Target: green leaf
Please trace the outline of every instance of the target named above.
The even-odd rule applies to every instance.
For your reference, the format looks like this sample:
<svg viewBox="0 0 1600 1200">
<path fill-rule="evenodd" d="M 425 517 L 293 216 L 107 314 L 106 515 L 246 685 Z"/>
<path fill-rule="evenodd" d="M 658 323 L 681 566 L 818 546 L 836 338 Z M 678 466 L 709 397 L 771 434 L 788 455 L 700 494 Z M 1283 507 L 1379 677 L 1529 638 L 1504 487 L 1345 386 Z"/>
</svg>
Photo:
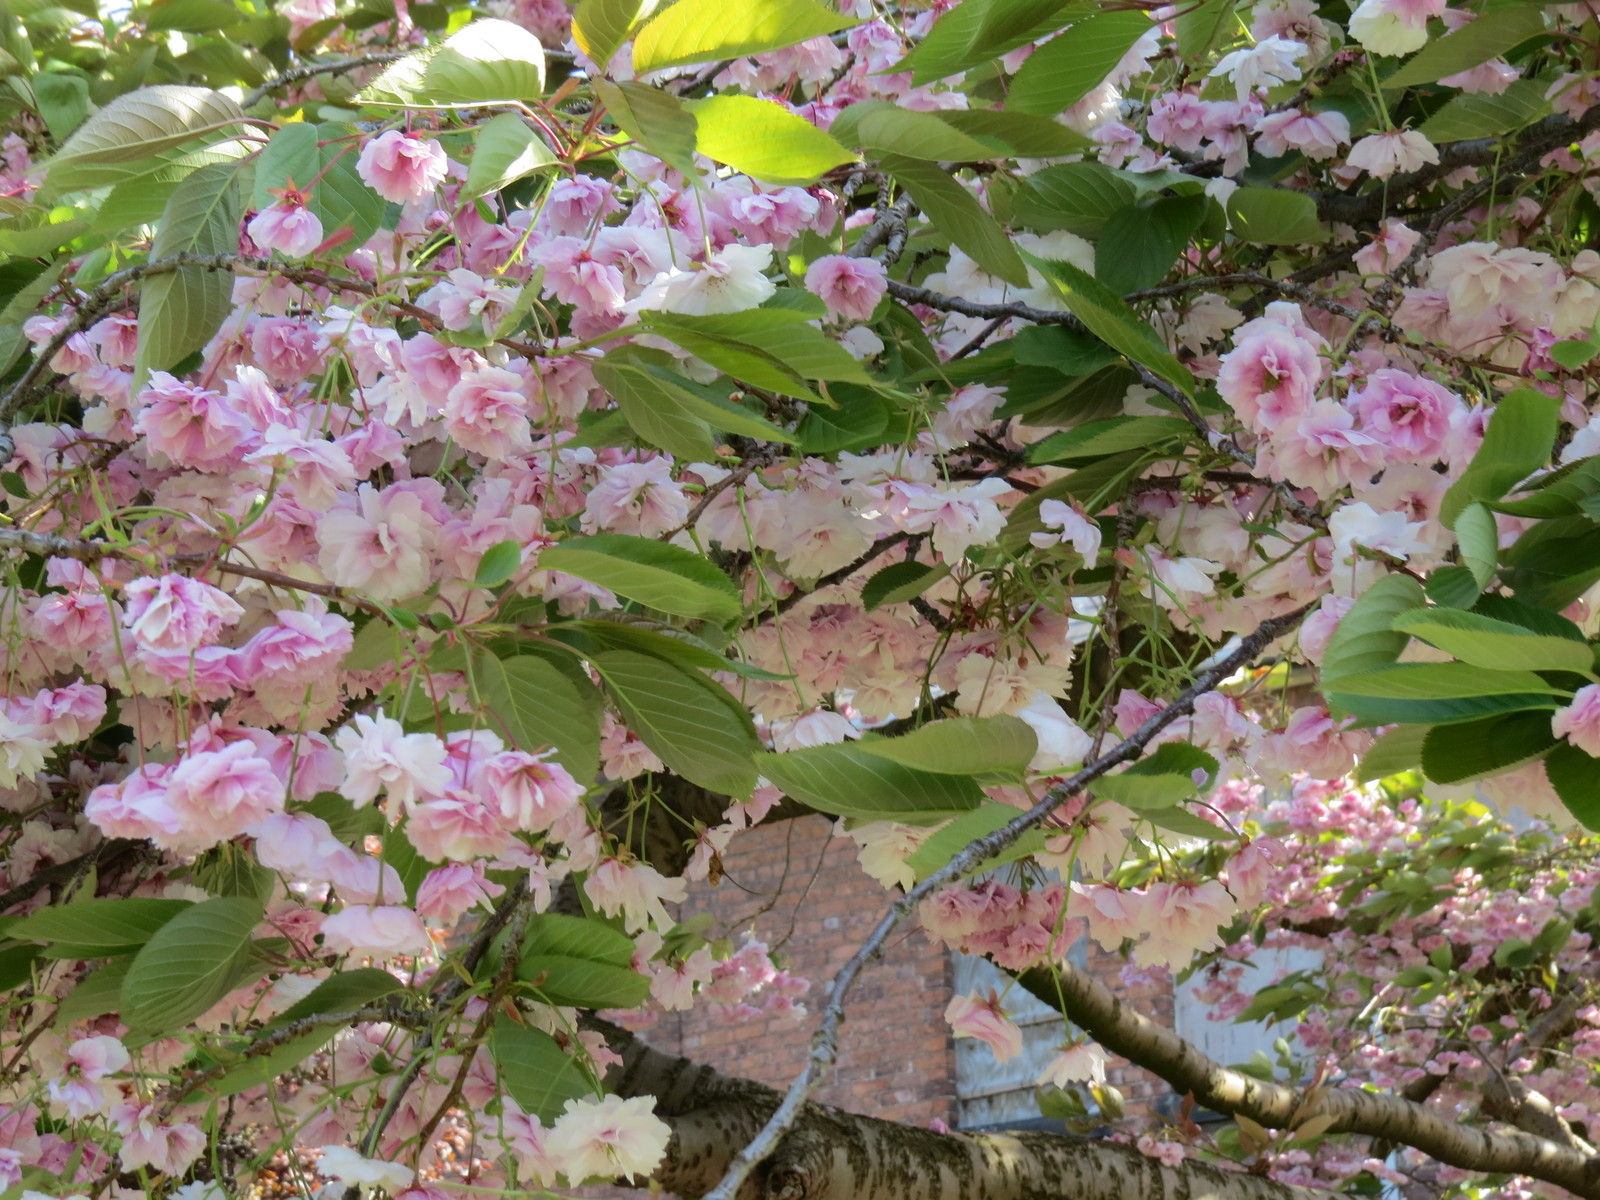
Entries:
<svg viewBox="0 0 1600 1200">
<path fill-rule="evenodd" d="M 291 122 L 280 127 L 261 151 L 256 161 L 251 206 L 259 210 L 270 206 L 276 198 L 271 194 L 272 189 L 283 189 L 292 181 L 300 190 L 309 188 L 320 172 L 322 165 L 318 127 L 302 122 Z"/>
<path fill-rule="evenodd" d="M 773 383 L 780 391 L 793 392 L 796 380 L 816 379 L 865 385 L 870 379 L 859 363 L 842 346 L 808 323 L 804 314 L 760 309 L 737 313 L 690 316 L 652 312 L 643 314 L 640 322 L 717 366 L 720 357 L 730 374 L 755 378 L 751 373 L 758 362 L 759 372 L 782 372 Z M 713 393 L 683 377 L 676 369 L 654 368 L 651 373 L 685 397 L 685 402 L 694 405 L 696 395 L 707 400 Z M 784 440 L 788 436 L 764 419 L 739 408 L 744 417 L 737 431 L 766 440 Z M 711 409 L 697 407 L 712 424 L 724 427 L 728 419 L 739 419 L 721 399 Z M 614 357 L 626 354 L 631 348 L 623 348 Z"/>
<path fill-rule="evenodd" d="M 330 237 L 340 229 L 349 228 L 351 232 L 348 244 L 359 246 L 381 227 L 387 212 L 387 203 L 360 178 L 356 168 L 358 156 L 348 144 L 330 140 L 348 135 L 348 131 L 337 125 L 318 126 L 318 137 L 324 143 L 321 148 L 321 176 L 312 191 L 311 207 L 322 222 L 325 233 Z"/>
<path fill-rule="evenodd" d="M 146 944 L 165 924 L 192 907 L 190 901 L 148 898 L 94 899 L 43 908 L 7 927 L 6 937 L 55 945 L 74 951 L 70 957 L 90 959 L 132 953 Z"/>
<path fill-rule="evenodd" d="M 910 824 L 933 824 L 976 808 L 985 799 L 977 783 L 969 777 L 917 770 L 849 743 L 808 748 L 780 754 L 760 754 L 754 759 L 761 774 L 798 802 L 825 813 L 868 821 L 889 820 Z"/>
<path fill-rule="evenodd" d="M 1468 24 L 1433 41 L 1382 82 L 1386 90 L 1430 83 L 1468 70 L 1503 54 L 1528 39 L 1542 34 L 1546 28 L 1544 14 L 1537 7 L 1517 5 L 1484 11 Z"/>
<path fill-rule="evenodd" d="M 1422 741 L 1420 763 L 1428 778 L 1438 783 L 1457 784 L 1493 776 L 1542 757 L 1556 744 L 1551 727 L 1551 717 L 1547 711 L 1520 711 L 1468 722 L 1426 728 Z"/>
<path fill-rule="evenodd" d="M 1545 769 L 1551 784 L 1567 809 L 1582 825 L 1591 830 L 1600 830 L 1600 762 L 1574 746 L 1563 744 L 1556 747 L 1545 760 Z"/>
<path fill-rule="evenodd" d="M 82 1021 L 117 1012 L 121 1004 L 121 987 L 133 959 L 123 958 L 107 963 L 81 981 L 63 998 L 54 1015 L 56 1026 L 63 1028 Z"/>
<path fill-rule="evenodd" d="M 1179 11 L 1173 22 L 1178 53 L 1185 61 L 1205 58 L 1219 43 L 1230 39 L 1233 30 L 1237 27 L 1236 0 L 1203 0 Z"/>
<path fill-rule="evenodd" d="M 1590 362 L 1600 350 L 1600 345 L 1588 340 L 1565 340 L 1554 343 L 1549 350 L 1549 355 L 1558 365 L 1568 370 L 1579 370 Z"/>
<path fill-rule="evenodd" d="M 1202 194 L 1162 197 L 1149 205 L 1129 205 L 1117 211 L 1105 225 L 1096 244 L 1095 276 L 1119 295 L 1154 286 L 1162 281 L 1201 225 L 1211 201 Z"/>
<path fill-rule="evenodd" d="M 562 1113 L 566 1100 L 595 1096 L 600 1091 L 583 1065 L 562 1050 L 551 1036 L 501 1014 L 494 1022 L 489 1046 L 500 1085 L 524 1111 L 536 1116 L 548 1127 Z"/>
<path fill-rule="evenodd" d="M 1325 688 L 1344 676 L 1367 671 L 1394 663 L 1410 639 L 1392 628 L 1395 618 L 1425 604 L 1425 594 L 1421 585 L 1411 577 L 1397 573 L 1383 576 L 1364 591 L 1350 611 L 1340 620 L 1324 654 L 1319 675 Z"/>
<path fill-rule="evenodd" d="M 1115 363 L 1125 374 L 1126 368 L 1120 366 L 1120 355 L 1091 334 L 1063 326 L 1038 326 L 1024 327 L 1014 335 L 1009 344 L 1016 363 L 1023 366 L 1043 366 L 1069 376 L 1087 375 Z M 1120 402 L 1125 387 L 1118 390 L 1117 398 Z"/>
<path fill-rule="evenodd" d="M 1180 806 L 1175 806 L 1139 812 L 1140 818 L 1160 828 L 1180 836 L 1218 842 L 1235 841 L 1235 835 L 1227 828 L 1219 826 Z"/>
<path fill-rule="evenodd" d="M 1531 693 L 1418 700 L 1356 695 L 1329 688 L 1324 693 L 1331 708 L 1356 717 L 1363 727 L 1393 724 L 1442 725 L 1470 722 L 1503 713 L 1531 710 L 1553 710 L 1558 707 L 1560 698 L 1544 693 Z M 1342 687 L 1346 680 L 1342 679 L 1338 686 Z"/>
<path fill-rule="evenodd" d="M 636 948 L 631 938 L 601 920 L 553 913 L 535 914 L 529 919 L 522 945 L 522 953 L 526 955 L 553 955 L 588 960 L 619 967 L 629 967 Z"/>
<path fill-rule="evenodd" d="M 863 585 L 861 597 L 863 607 L 869 612 L 886 605 L 905 602 L 920 595 L 935 583 L 949 575 L 950 569 L 947 565 L 927 566 L 914 562 L 902 562 L 888 566 L 877 572 Z"/>
<path fill-rule="evenodd" d="M 744 0 L 732 6 L 723 0 L 678 0 L 649 21 L 634 39 L 633 68 L 637 76 L 667 67 L 753 55 L 789 46 L 816 36 L 838 32 L 856 23 L 815 0 Z"/>
<path fill-rule="evenodd" d="M 1051 119 L 1030 114 L 986 109 L 942 110 L 938 117 L 945 123 L 974 138 L 994 144 L 997 149 L 1022 157 L 1053 158 L 1082 153 L 1093 145 L 1087 138 Z M 965 0 L 964 8 L 974 1 Z"/>
<path fill-rule="evenodd" d="M 1355 776 L 1358 782 L 1372 782 L 1418 768 L 1422 762 L 1424 740 L 1431 728 L 1427 726 L 1399 726 L 1378 738 L 1361 758 Z M 1442 728 L 1460 729 L 1467 726 L 1450 726 Z"/>
<path fill-rule="evenodd" d="M 585 650 L 596 648 L 631 649 L 684 666 L 713 671 L 724 671 L 748 678 L 769 681 L 787 680 L 794 676 L 770 672 L 721 654 L 688 630 L 627 614 L 607 614 L 600 617 L 571 622 L 561 628 L 583 634 Z"/>
<path fill-rule="evenodd" d="M 317 985 L 310 993 L 275 1017 L 263 1027 L 268 1033 L 315 1017 L 353 1011 L 407 990 L 404 984 L 391 973 L 375 968 L 354 968 L 332 974 Z M 326 1036 L 330 1038 L 337 1029 L 330 1027 Z"/>
<path fill-rule="evenodd" d="M 775 102 L 751 96 L 726 93 L 685 104 L 697 121 L 697 149 L 701 153 L 763 182 L 778 185 L 808 186 L 835 167 L 855 160 L 855 156 L 827 133 Z M 675 8 L 698 0 L 679 0 Z"/>
<path fill-rule="evenodd" d="M 232 278 L 231 273 L 188 266 L 146 279 L 140 301 L 134 386 L 136 391 L 152 370 L 168 369 L 206 345 L 232 309 Z M 237 253 L 241 215 L 238 163 L 219 163 L 199 168 L 178 184 L 164 210 L 150 253 L 152 261 L 182 253 L 213 255 Z"/>
<path fill-rule="evenodd" d="M 1135 449 L 1165 447 L 1185 439 L 1193 433 L 1193 428 L 1185 419 L 1147 416 L 1143 417 L 1119 417 L 1091 422 L 1053 434 L 1027 449 L 1028 461 L 1034 466 L 1094 459 Z"/>
<path fill-rule="evenodd" d="M 580 50 L 603 72 L 607 69 L 611 60 L 624 43 L 641 14 L 654 6 L 653 0 L 580 0 L 573 14 L 572 35 Z"/>
<path fill-rule="evenodd" d="M 855 750 L 926 772 L 947 775 L 974 776 L 995 774 L 1016 777 L 1022 774 L 1037 751 L 1037 737 L 1031 726 L 1017 718 L 1005 715 L 986 718 L 958 717 L 931 722 L 910 732 L 890 738 L 867 736 L 854 745 Z"/>
<path fill-rule="evenodd" d="M 882 443 L 891 416 L 889 407 L 881 396 L 865 388 L 837 387 L 830 390 L 838 408 L 813 406 L 796 428 L 799 449 L 810 456 L 878 446 Z"/>
<path fill-rule="evenodd" d="M 88 82 L 81 75 L 47 72 L 33 76 L 32 88 L 37 108 L 53 139 L 59 142 L 67 138 L 87 117 L 89 102 Z"/>
<path fill-rule="evenodd" d="M 543 95 L 545 74 L 544 50 L 537 37 L 520 25 L 502 19 L 484 18 L 472 22 L 443 41 L 429 59 L 423 78 L 423 91 L 430 103 L 452 105 L 478 105 L 534 101 Z"/>
<path fill-rule="evenodd" d="M 672 545 L 629 535 L 603 534 L 569 539 L 542 551 L 537 562 L 540 568 L 564 572 L 596 584 L 626 598 L 673 615 L 722 621 L 732 620 L 742 612 L 742 602 L 736 584 L 702 556 Z"/>
<path fill-rule="evenodd" d="M 58 259 L 44 268 L 16 291 L 0 310 L 0 372 L 9 371 L 28 344 L 23 333 L 23 325 L 27 317 L 34 315 L 43 300 L 56 285 L 66 267 L 73 260 L 70 256 Z"/>
<path fill-rule="evenodd" d="M 865 149 L 896 154 L 911 158 L 939 162 L 962 162 L 985 161 L 997 156 L 994 149 L 958 130 L 935 114 L 905 109 L 886 101 L 871 101 L 847 107 L 829 130 L 839 140 Z"/>
<path fill-rule="evenodd" d="M 934 225 L 990 275 L 1019 287 L 1028 286 L 1027 270 L 1007 234 L 969 191 L 937 165 L 894 154 L 880 155 L 881 166 L 906 190 Z"/>
<path fill-rule="evenodd" d="M 150 31 L 176 30 L 186 32 L 210 32 L 238 25 L 243 21 L 243 15 L 234 5 L 223 0 L 153 0 L 144 21 L 145 28 Z"/>
<path fill-rule="evenodd" d="M 1284 189 L 1240 187 L 1229 196 L 1226 207 L 1230 226 L 1241 239 L 1249 243 L 1268 245 L 1315 245 L 1328 240 L 1329 232 L 1320 222 L 1314 200 L 1307 194 Z"/>
<path fill-rule="evenodd" d="M 550 1003 L 585 1008 L 632 1008 L 643 1002 L 649 991 L 649 979 L 630 969 L 635 948 L 631 939 L 600 920 L 548 913 L 532 917 L 522 943 L 516 978 L 538 985 L 542 998 Z"/>
<path fill-rule="evenodd" d="M 1365 696 L 1398 699 L 1434 699 L 1538 693 L 1564 697 L 1570 691 L 1545 682 L 1539 675 L 1527 670 L 1504 670 L 1462 662 L 1443 663 L 1403 663 L 1339 677 L 1337 690 L 1341 696 Z"/>
<path fill-rule="evenodd" d="M 478 127 L 475 133 L 475 148 L 468 166 L 468 175 L 464 195 L 471 198 L 497 191 L 516 180 L 543 168 L 557 166 L 558 160 L 542 139 L 518 113 L 505 112 L 497 115 Z"/>
<path fill-rule="evenodd" d="M 1593 648 L 1583 641 L 1534 633 L 1516 624 L 1456 609 L 1428 608 L 1401 613 L 1392 623 L 1397 632 L 1409 633 L 1469 664 L 1506 670 L 1559 670 L 1589 674 L 1595 667 Z"/>
<path fill-rule="evenodd" d="M 697 119 L 678 98 L 657 88 L 633 82 L 617 84 L 598 79 L 593 84 L 596 93 L 619 128 L 643 148 L 686 176 L 693 177 L 695 173 L 694 155 L 696 147 Z"/>
<path fill-rule="evenodd" d="M 211 89 L 162 84 L 131 91 L 116 97 L 87 119 L 47 163 L 47 173 L 69 173 L 82 164 L 133 163 L 208 134 L 217 134 L 240 125 L 245 115 L 232 99 Z M 51 185 L 59 189 L 63 184 L 58 180 Z"/>
<path fill-rule="evenodd" d="M 749 714 L 723 688 L 692 670 L 686 670 L 670 662 L 628 650 L 606 650 L 595 655 L 592 660 L 612 694 L 625 724 L 674 772 L 692 782 L 724 795 L 747 796 L 756 784 L 754 757 L 760 748 Z"/>
<path fill-rule="evenodd" d="M 966 0 L 940 16 L 925 36 L 893 68 L 896 72 L 912 71 L 914 84 L 919 86 L 978 66 L 1035 40 L 1056 29 L 1073 10 L 1087 7 L 1072 0 Z"/>
<path fill-rule="evenodd" d="M 598 775 L 601 717 L 598 694 L 592 686 L 584 686 L 543 658 L 531 655 L 519 655 L 501 660 L 489 655 L 475 657 L 473 677 L 478 694 L 496 728 L 502 730 L 510 744 L 531 754 L 553 746 L 556 759 L 581 786 L 587 786 Z"/>
<path fill-rule="evenodd" d="M 1470 571 L 1480 590 L 1488 585 L 1496 572 L 1498 553 L 1498 531 L 1493 514 L 1481 502 L 1467 505 L 1456 519 L 1455 529 L 1462 562 Z"/>
<path fill-rule="evenodd" d="M 191 878 L 194 885 L 215 896 L 239 896 L 258 899 L 264 904 L 270 899 L 277 882 L 276 873 L 260 864 L 252 854 L 243 847 L 233 842 L 225 842 L 201 856 L 195 864 Z"/>
<path fill-rule="evenodd" d="M 1480 595 L 1480 587 L 1472 570 L 1465 566 L 1447 566 L 1438 568 L 1429 574 L 1426 581 L 1427 596 L 1438 606 L 1469 609 Z"/>
<path fill-rule="evenodd" d="M 1564 608 L 1580 598 L 1600 577 L 1600 530 L 1588 515 L 1542 520 L 1528 528 L 1501 556 L 1500 578 L 1514 589 L 1519 599 L 1550 609 Z"/>
<path fill-rule="evenodd" d="M 980 806 L 959 816 L 927 838 L 906 860 L 919 880 L 941 868 L 972 841 L 1002 828 L 1019 815 L 1019 809 L 986 799 Z"/>
<path fill-rule="evenodd" d="M 1485 503 L 1495 511 L 1523 517 L 1543 518 L 1585 515 L 1585 504 L 1600 493 L 1600 455 L 1570 463 L 1539 477 L 1521 494 L 1524 498 Z"/>
<path fill-rule="evenodd" d="M 1070 263 L 1041 259 L 1025 253 L 1026 260 L 1048 278 L 1070 309 L 1094 335 L 1131 360 L 1142 365 L 1192 395 L 1193 379 L 1187 369 L 1166 349 L 1153 329 L 1118 296 L 1099 281 Z"/>
<path fill-rule="evenodd" d="M 1539 79 L 1518 79 L 1498 96 L 1485 93 L 1459 95 L 1439 109 L 1418 130 L 1434 144 L 1495 136 L 1520 129 L 1549 114 L 1552 107 L 1544 95 L 1549 83 Z"/>
<path fill-rule="evenodd" d="M 1064 230 L 1089 238 L 1098 237 L 1113 215 L 1133 202 L 1138 194 L 1134 184 L 1101 163 L 1089 161 L 1052 166 L 1029 176 L 1017 193 L 1013 206 L 1015 218 L 1027 227 L 1044 232 Z"/>
<path fill-rule="evenodd" d="M 1155 28 L 1148 16 L 1140 10 L 1105 11 L 1073 24 L 1062 34 L 1036 49 L 1012 79 L 1006 104 L 1010 110 L 1051 117 L 1066 111 L 1103 82 L 1140 37 Z"/>
<path fill-rule="evenodd" d="M 1499 399 L 1492 411 L 1482 444 L 1464 473 L 1448 490 L 1440 508 L 1440 520 L 1451 529 L 1462 512 L 1471 502 L 1500 500 L 1513 486 L 1548 464 L 1559 424 L 1560 400 L 1526 388 L 1513 391 Z"/>
<path fill-rule="evenodd" d="M 592 1009 L 629 1009 L 639 1006 L 650 994 L 650 980 L 625 966 L 612 965 L 585 958 L 551 954 L 525 954 L 517 963 L 516 978 L 537 988 L 540 999 L 549 1004 Z"/>
<path fill-rule="evenodd" d="M 121 1016 L 130 1027 L 147 1032 L 169 1031 L 181 1028 L 212 1007 L 235 986 L 239 969 L 249 956 L 251 934 L 263 917 L 262 905 L 252 898 L 224 897 L 194 905 L 165 923 L 137 954 L 123 983 Z"/>
<path fill-rule="evenodd" d="M 507 582 L 515 575 L 521 566 L 522 545 L 513 539 L 500 542 L 488 548 L 481 556 L 475 571 L 474 582 L 476 586 L 486 588 L 498 587 Z"/>
<path fill-rule="evenodd" d="M 711 461 L 716 456 L 716 444 L 709 425 L 699 416 L 687 409 L 673 389 L 641 367 L 629 365 L 626 361 L 614 362 L 600 361 L 593 364 L 596 381 L 616 402 L 629 427 L 641 441 L 664 450 L 683 461 Z"/>
<path fill-rule="evenodd" d="M 1120 773 L 1103 777 L 1092 786 L 1097 796 L 1117 802 L 1138 812 L 1151 809 L 1170 808 L 1216 782 L 1219 764 L 1213 756 L 1188 743 L 1168 742 Z M 1196 771 L 1204 773 L 1204 783 L 1197 781 L 1194 776 Z"/>
</svg>

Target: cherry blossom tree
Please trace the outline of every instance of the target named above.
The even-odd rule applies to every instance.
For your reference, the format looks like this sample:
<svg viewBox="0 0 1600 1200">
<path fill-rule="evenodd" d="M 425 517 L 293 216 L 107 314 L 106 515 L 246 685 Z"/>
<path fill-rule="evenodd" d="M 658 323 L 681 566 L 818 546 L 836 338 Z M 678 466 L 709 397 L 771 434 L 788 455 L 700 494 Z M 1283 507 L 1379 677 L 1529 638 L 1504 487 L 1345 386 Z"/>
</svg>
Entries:
<svg viewBox="0 0 1600 1200">
<path fill-rule="evenodd" d="M 5 8 L 0 235 L 0 547 L 5 569 L 0 753 L 0 1192 L 7 1198 L 295 1194 L 432 1200 L 610 1181 L 701 1197 L 1311 1200 L 1326 1193 L 1599 1198 L 1599 828 L 1600 429 L 1591 395 L 1600 348 L 1600 8 L 1519 0 L 1118 0 L 670 0 L 156 0 Z M 1039 1080 L 1041 1110 L 1094 1137 L 919 1130 L 810 1103 L 840 1052 L 843 1006 L 859 973 L 908 921 L 937 942 L 993 961 L 1009 988 L 950 999 L 950 1032 L 1015 1056 L 1014 988 L 1060 1009 L 1061 1047 Z M 882 920 L 833 979 L 796 979 L 766 947 L 678 915 L 751 827 L 822 812 L 884 889 Z M 652 1049 L 648 1024 L 661 1012 L 804 1013 L 820 1017 L 805 1071 L 782 1094 Z M 1126 976 L 1191 975 L 1220 1019 L 1295 1023 L 1273 1055 L 1222 1065 L 1136 1010 L 1066 954 L 1084 936 L 1126 959 Z M 1132 1121 L 1104 1069 L 1110 1052 L 1157 1073 L 1185 1100 L 1174 1120 Z M 1250 989 L 1253 955 L 1311 949 L 1319 965 Z"/>
</svg>

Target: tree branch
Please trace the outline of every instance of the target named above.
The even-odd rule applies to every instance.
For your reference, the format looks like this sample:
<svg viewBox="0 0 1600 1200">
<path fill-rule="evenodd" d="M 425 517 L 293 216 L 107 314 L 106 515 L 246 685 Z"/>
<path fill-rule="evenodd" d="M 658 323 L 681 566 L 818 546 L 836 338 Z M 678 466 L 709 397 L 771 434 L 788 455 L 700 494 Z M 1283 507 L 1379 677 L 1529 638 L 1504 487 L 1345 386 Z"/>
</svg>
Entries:
<svg viewBox="0 0 1600 1200">
<path fill-rule="evenodd" d="M 1439 163 L 1393 177 L 1384 184 L 1361 193 L 1327 192 L 1312 193 L 1321 219 L 1354 225 L 1374 221 L 1385 213 L 1396 199 L 1426 189 L 1449 173 L 1463 167 L 1487 165 L 1496 162 L 1506 150 L 1502 140 L 1496 136 L 1450 143 L 1439 147 Z M 1496 169 L 1501 179 L 1531 171 L 1545 154 L 1579 140 L 1600 127 L 1600 106 L 1588 108 L 1577 120 L 1560 113 L 1543 119 L 1525 128 L 1513 148 L 1513 155 Z"/>
<path fill-rule="evenodd" d="M 1493 1132 L 1469 1126 L 1406 1098 L 1349 1088 L 1318 1088 L 1308 1092 L 1255 1078 L 1222 1066 L 1183 1038 L 1123 1004 L 1108 988 L 1068 962 L 1054 969 L 1036 968 L 1017 976 L 1026 989 L 1052 1005 L 1065 1000 L 1066 1015 L 1109 1050 L 1160 1076 L 1180 1092 L 1190 1092 L 1198 1103 L 1223 1113 L 1242 1115 L 1270 1128 L 1290 1130 L 1320 1115 L 1335 1118 L 1329 1131 L 1364 1134 L 1417 1149 L 1450 1166 L 1484 1173 L 1521 1175 L 1557 1185 L 1589 1200 L 1600 1200 L 1600 1160 L 1544 1137 L 1522 1132 Z"/>
<path fill-rule="evenodd" d="M 738 1189 L 739 1200 L 1062 1200 L 1201 1200 L 1326 1200 L 1327 1194 L 1192 1160 L 1172 1169 L 1126 1145 L 1043 1133 L 944 1134 L 807 1103 L 769 1161 Z M 733 1148 L 749 1140 L 780 1106 L 779 1092 L 754 1082 L 723 1076 L 708 1068 L 650 1048 L 638 1036 L 602 1022 L 593 1022 L 624 1061 L 607 1076 L 607 1085 L 624 1097 L 654 1095 L 657 1113 L 674 1131 L 665 1159 L 652 1178 L 666 1190 L 692 1200 L 708 1195 L 728 1167 Z"/>
<path fill-rule="evenodd" d="M 321 75 L 340 75 L 369 66 L 389 64 L 405 57 L 414 51 L 406 50 L 374 53 L 351 58 L 309 64 L 291 68 L 267 80 L 245 95 L 240 106 L 247 110 L 271 93 Z"/>
<path fill-rule="evenodd" d="M 878 956 L 891 932 L 928 894 L 978 868 L 1116 766 L 1138 759 L 1152 740 L 1172 722 L 1192 711 L 1195 702 L 1297 625 L 1315 605 L 1315 601 L 1286 614 L 1268 620 L 1196 675 L 1193 681 L 1172 703 L 1145 721 L 1129 738 L 1047 791 L 1039 802 L 998 830 L 970 842 L 945 865 L 893 902 L 876 927 L 834 978 L 805 1067 L 761 1130 L 733 1159 L 720 1183 L 708 1194 L 708 1200 L 734 1200 L 753 1169 L 771 1155 L 798 1118 L 811 1092 L 818 1086 L 836 1061 L 845 1000 L 862 968 Z"/>
</svg>

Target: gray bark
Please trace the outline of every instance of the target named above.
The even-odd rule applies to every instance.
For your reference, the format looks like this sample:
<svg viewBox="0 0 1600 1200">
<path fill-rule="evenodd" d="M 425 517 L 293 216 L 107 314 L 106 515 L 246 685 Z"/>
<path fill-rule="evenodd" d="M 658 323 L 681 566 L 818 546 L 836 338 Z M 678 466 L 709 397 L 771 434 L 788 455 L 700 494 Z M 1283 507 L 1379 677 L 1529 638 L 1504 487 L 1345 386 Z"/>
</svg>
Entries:
<svg viewBox="0 0 1600 1200">
<path fill-rule="evenodd" d="M 1124 1144 L 1043 1133 L 945 1134 L 808 1103 L 773 1153 L 750 1174 L 738 1191 L 738 1200 L 1325 1200 L 1327 1194 L 1192 1160 L 1172 1169 Z M 736 1153 L 752 1139 L 779 1106 L 781 1094 L 761 1084 L 734 1078 L 651 1048 L 633 1034 L 601 1024 L 609 1043 L 625 1060 L 608 1075 L 607 1084 L 621 1096 L 655 1095 L 657 1112 L 673 1129 L 672 1142 L 653 1180 L 687 1200 L 697 1200 L 718 1184 Z"/>
</svg>

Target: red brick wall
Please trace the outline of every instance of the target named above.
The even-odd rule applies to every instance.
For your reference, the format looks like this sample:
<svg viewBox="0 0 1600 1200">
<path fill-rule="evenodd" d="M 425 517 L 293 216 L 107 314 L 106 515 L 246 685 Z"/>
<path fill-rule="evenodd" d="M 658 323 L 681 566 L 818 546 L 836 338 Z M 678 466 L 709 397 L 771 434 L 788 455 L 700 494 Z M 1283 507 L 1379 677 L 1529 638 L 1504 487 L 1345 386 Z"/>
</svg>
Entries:
<svg viewBox="0 0 1600 1200">
<path fill-rule="evenodd" d="M 782 1089 L 801 1071 L 829 979 L 850 957 L 885 911 L 890 895 L 858 868 L 855 843 L 830 837 L 831 821 L 821 816 L 775 823 L 736 836 L 724 861 L 725 876 L 717 889 L 697 885 L 681 915 L 714 912 L 721 931 L 734 936 L 751 927 L 795 973 L 813 981 L 806 1019 L 774 1018 L 727 1022 L 700 1010 L 666 1016 L 644 1036 L 656 1047 Z M 922 1124 L 936 1118 L 955 1123 L 954 1060 L 943 1014 L 950 992 L 948 955 L 909 923 L 892 938 L 886 957 L 864 969 L 850 996 L 837 1068 L 815 1097 L 821 1102 L 886 1119 Z"/>
<path fill-rule="evenodd" d="M 714 933 L 734 937 L 751 928 L 793 972 L 812 981 L 807 1018 L 717 1019 L 704 1010 L 667 1014 L 643 1035 L 652 1045 L 739 1076 L 784 1089 L 801 1070 L 829 982 L 882 916 L 891 896 L 859 869 L 854 842 L 830 837 L 831 820 L 819 816 L 771 824 L 735 836 L 724 861 L 724 877 L 717 889 L 695 884 L 679 915 L 683 918 L 710 911 L 718 921 Z M 950 955 L 910 921 L 892 938 L 886 955 L 861 973 L 847 1006 L 840 1058 L 831 1077 L 815 1095 L 819 1101 L 855 1112 L 917 1125 L 940 1119 L 955 1128 L 958 1124 L 953 1044 L 943 1014 L 953 989 Z M 1088 969 L 1155 1020 L 1171 1027 L 1174 997 L 1169 983 L 1126 985 L 1120 978 L 1124 960 L 1089 943 Z M 1108 1079 L 1123 1092 L 1135 1123 L 1171 1090 L 1154 1076 L 1114 1057 L 1108 1062 Z M 568 1194 L 586 1197 L 638 1196 L 622 1190 L 591 1188 Z"/>
</svg>

